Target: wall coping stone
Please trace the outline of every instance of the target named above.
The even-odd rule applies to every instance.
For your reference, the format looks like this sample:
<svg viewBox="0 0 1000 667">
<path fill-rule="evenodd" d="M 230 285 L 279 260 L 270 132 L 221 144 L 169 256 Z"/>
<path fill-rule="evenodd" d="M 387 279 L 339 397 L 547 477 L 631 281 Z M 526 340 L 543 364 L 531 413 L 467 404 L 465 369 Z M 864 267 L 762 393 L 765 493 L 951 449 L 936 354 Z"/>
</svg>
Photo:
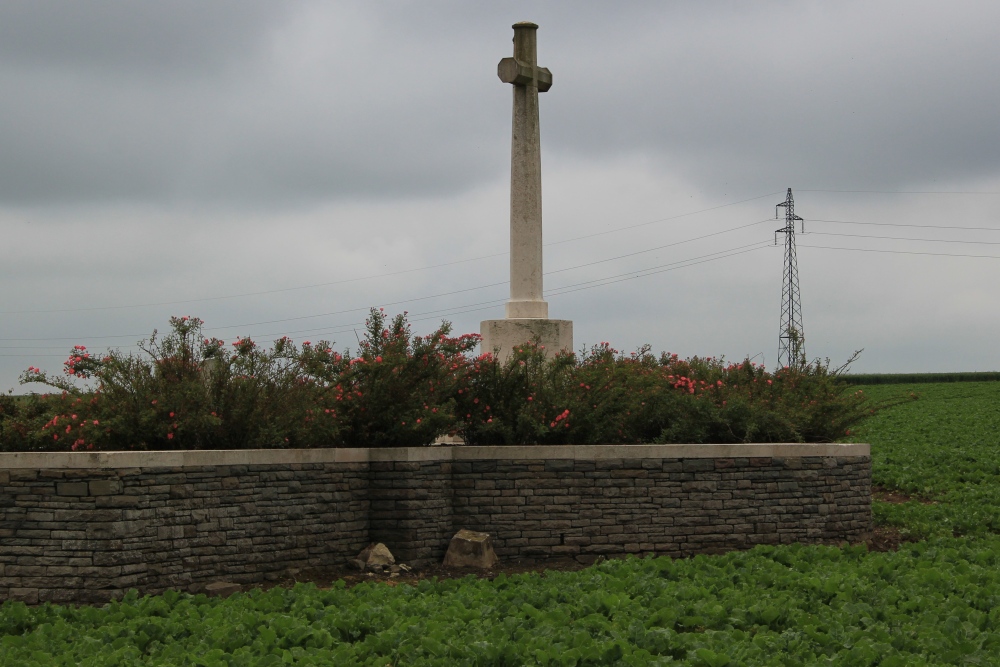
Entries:
<svg viewBox="0 0 1000 667">
<path fill-rule="evenodd" d="M 849 457 L 870 456 L 870 445 L 865 443 L 754 443 L 744 444 L 583 445 L 527 446 L 443 446 L 388 448 L 351 448 L 208 450 L 64 452 L 0 452 L 0 469 L 102 469 L 162 467 L 176 468 L 209 466 L 389 462 L 491 460 L 537 460 L 548 459 L 581 460 L 636 459 Z"/>
</svg>

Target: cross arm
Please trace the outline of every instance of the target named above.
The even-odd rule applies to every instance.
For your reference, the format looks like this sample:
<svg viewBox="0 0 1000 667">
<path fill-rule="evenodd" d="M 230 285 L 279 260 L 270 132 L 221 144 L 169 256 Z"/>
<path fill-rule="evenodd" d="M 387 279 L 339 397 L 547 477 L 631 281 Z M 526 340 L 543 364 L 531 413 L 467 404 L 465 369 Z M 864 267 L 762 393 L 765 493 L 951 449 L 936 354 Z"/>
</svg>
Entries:
<svg viewBox="0 0 1000 667">
<path fill-rule="evenodd" d="M 498 65 L 498 75 L 501 81 L 522 86 L 535 85 L 540 92 L 546 92 L 552 85 L 552 73 L 546 68 L 536 67 L 520 62 L 514 58 L 510 57 L 502 59 Z"/>
</svg>

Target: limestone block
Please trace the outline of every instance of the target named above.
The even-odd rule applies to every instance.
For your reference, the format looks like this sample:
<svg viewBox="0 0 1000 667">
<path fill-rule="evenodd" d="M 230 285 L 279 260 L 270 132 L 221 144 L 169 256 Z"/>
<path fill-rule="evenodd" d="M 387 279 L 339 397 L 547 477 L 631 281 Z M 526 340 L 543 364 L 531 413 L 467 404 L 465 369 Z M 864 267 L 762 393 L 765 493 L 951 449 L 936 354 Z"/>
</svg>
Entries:
<svg viewBox="0 0 1000 667">
<path fill-rule="evenodd" d="M 516 319 L 488 320 L 481 322 L 482 352 L 496 353 L 501 360 L 506 360 L 513 351 L 514 347 L 537 340 L 543 345 L 546 356 L 551 356 L 561 351 L 573 351 L 573 321 L 535 318 L 518 318 Z"/>
<path fill-rule="evenodd" d="M 56 495 L 63 496 L 84 496 L 88 495 L 88 484 L 85 482 L 71 482 L 67 483 L 56 483 Z"/>
<path fill-rule="evenodd" d="M 490 534 L 461 529 L 452 539 L 443 561 L 443 567 L 472 567 L 482 569 L 490 569 L 499 565 L 499 560 L 494 551 Z"/>
<path fill-rule="evenodd" d="M 94 496 L 100 496 L 121 494 L 123 491 L 123 484 L 121 480 L 97 480 L 89 482 L 89 495 Z"/>
</svg>

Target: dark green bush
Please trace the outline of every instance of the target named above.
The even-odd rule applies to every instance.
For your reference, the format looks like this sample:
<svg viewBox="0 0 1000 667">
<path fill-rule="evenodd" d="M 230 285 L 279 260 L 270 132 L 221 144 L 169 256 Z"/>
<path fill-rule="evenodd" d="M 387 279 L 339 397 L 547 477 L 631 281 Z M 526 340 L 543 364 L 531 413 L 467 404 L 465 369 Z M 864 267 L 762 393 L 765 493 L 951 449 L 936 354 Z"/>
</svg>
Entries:
<svg viewBox="0 0 1000 667">
<path fill-rule="evenodd" d="M 545 362 L 544 351 L 536 345 L 520 346 L 505 364 L 489 357 L 476 360 L 470 379 L 472 391 L 461 401 L 466 415 L 462 433 L 469 444 L 549 444 L 807 442 L 828 442 L 844 436 L 874 409 L 860 391 L 846 392 L 837 370 L 830 370 L 828 362 L 815 362 L 771 373 L 748 360 L 735 364 L 712 358 L 681 359 L 672 354 L 652 355 L 646 347 L 626 356 L 603 343 L 580 355 L 564 354 Z"/>
<path fill-rule="evenodd" d="M 357 358 L 334 351 L 330 342 L 306 343 L 299 347 L 284 337 L 269 350 L 262 350 L 249 338 L 236 339 L 228 353 L 222 340 L 201 337 L 202 321 L 196 318 L 171 318 L 171 331 L 161 339 L 156 332 L 141 344 L 142 354 L 123 354 L 115 350 L 99 358 L 76 345 L 64 365 L 65 378 L 53 377 L 32 366 L 22 376 L 22 383 L 40 382 L 57 389 L 58 393 L 6 398 L 0 406 L 0 450 L 225 449 L 237 448 L 395 446 L 427 444 L 446 431 L 455 429 L 454 397 L 468 362 L 465 354 L 478 344 L 478 336 L 450 337 L 447 323 L 427 337 L 412 337 L 403 314 L 388 323 L 380 310 L 372 310 Z M 93 381 L 94 386 L 82 386 L 76 381 Z"/>
<path fill-rule="evenodd" d="M 1000 372 L 955 372 L 951 373 L 914 373 L 858 374 L 848 373 L 842 377 L 847 384 L 856 385 L 909 384 L 928 383 L 977 382 L 991 382 L 1000 381 Z"/>
<path fill-rule="evenodd" d="M 316 389 L 315 415 L 327 415 L 338 424 L 338 437 L 329 441 L 337 446 L 356 447 L 426 446 L 441 434 L 456 431 L 456 399 L 465 385 L 470 363 L 467 355 L 480 341 L 477 335 L 450 336 L 450 325 L 445 323 L 434 333 L 423 337 L 413 336 L 404 314 L 398 315 L 389 323 L 381 310 L 373 309 L 366 323 L 366 333 L 356 358 L 337 354 L 325 343 L 304 348 L 300 357 L 301 370 L 305 382 Z"/>
<path fill-rule="evenodd" d="M 143 353 L 94 355 L 77 345 L 63 366 L 66 377 L 53 377 L 32 366 L 22 375 L 22 382 L 42 382 L 59 392 L 23 397 L 4 396 L 0 402 L 0 450 L 220 449 L 286 447 L 379 447 L 427 445 L 445 433 L 461 434 L 469 445 L 792 442 L 825 442 L 841 437 L 873 410 L 860 391 L 846 391 L 838 372 L 820 361 L 771 373 L 749 361 L 733 364 L 712 358 L 679 359 L 675 354 L 652 355 L 647 347 L 626 356 L 604 343 L 578 354 L 564 353 L 547 360 L 539 344 L 525 344 L 503 363 L 489 355 L 471 356 L 480 338 L 472 334 L 452 338 L 447 322 L 429 336 L 413 336 L 404 314 L 388 321 L 381 310 L 372 310 L 356 356 L 335 351 L 329 342 L 295 344 L 285 337 L 264 351 L 248 338 L 236 339 L 230 351 L 222 340 L 205 338 L 198 318 L 171 318 L 171 331 L 161 338 L 155 333 L 140 345 Z"/>
</svg>

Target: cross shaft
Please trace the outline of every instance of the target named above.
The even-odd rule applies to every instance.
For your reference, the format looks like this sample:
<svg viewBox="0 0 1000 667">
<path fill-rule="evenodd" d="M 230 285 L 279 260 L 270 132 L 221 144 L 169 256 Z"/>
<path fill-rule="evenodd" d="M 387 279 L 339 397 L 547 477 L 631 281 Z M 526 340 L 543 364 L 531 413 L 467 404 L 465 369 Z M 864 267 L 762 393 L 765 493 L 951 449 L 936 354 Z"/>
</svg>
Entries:
<svg viewBox="0 0 1000 667">
<path fill-rule="evenodd" d="M 548 317 L 548 305 L 543 298 L 541 169 L 538 94 L 551 88 L 552 76 L 548 69 L 537 66 L 537 24 L 527 22 L 514 24 L 514 57 L 502 59 L 498 66 L 498 76 L 503 82 L 513 84 L 513 102 L 510 211 L 510 298 L 506 306 L 506 318 L 511 319 Z"/>
<path fill-rule="evenodd" d="M 550 70 L 537 66 L 536 23 L 524 22 L 514 24 L 514 56 L 500 60 L 497 71 L 501 81 L 512 84 L 513 101 L 511 154 L 510 227 L 510 297 L 506 304 L 505 320 L 483 320 L 481 327 L 483 352 L 498 354 L 499 359 L 506 360 L 522 345 L 536 341 L 547 356 L 573 351 L 573 325 L 572 321 L 549 319 L 548 303 L 543 299 L 541 166 L 538 93 L 548 91 L 553 81 Z"/>
</svg>

